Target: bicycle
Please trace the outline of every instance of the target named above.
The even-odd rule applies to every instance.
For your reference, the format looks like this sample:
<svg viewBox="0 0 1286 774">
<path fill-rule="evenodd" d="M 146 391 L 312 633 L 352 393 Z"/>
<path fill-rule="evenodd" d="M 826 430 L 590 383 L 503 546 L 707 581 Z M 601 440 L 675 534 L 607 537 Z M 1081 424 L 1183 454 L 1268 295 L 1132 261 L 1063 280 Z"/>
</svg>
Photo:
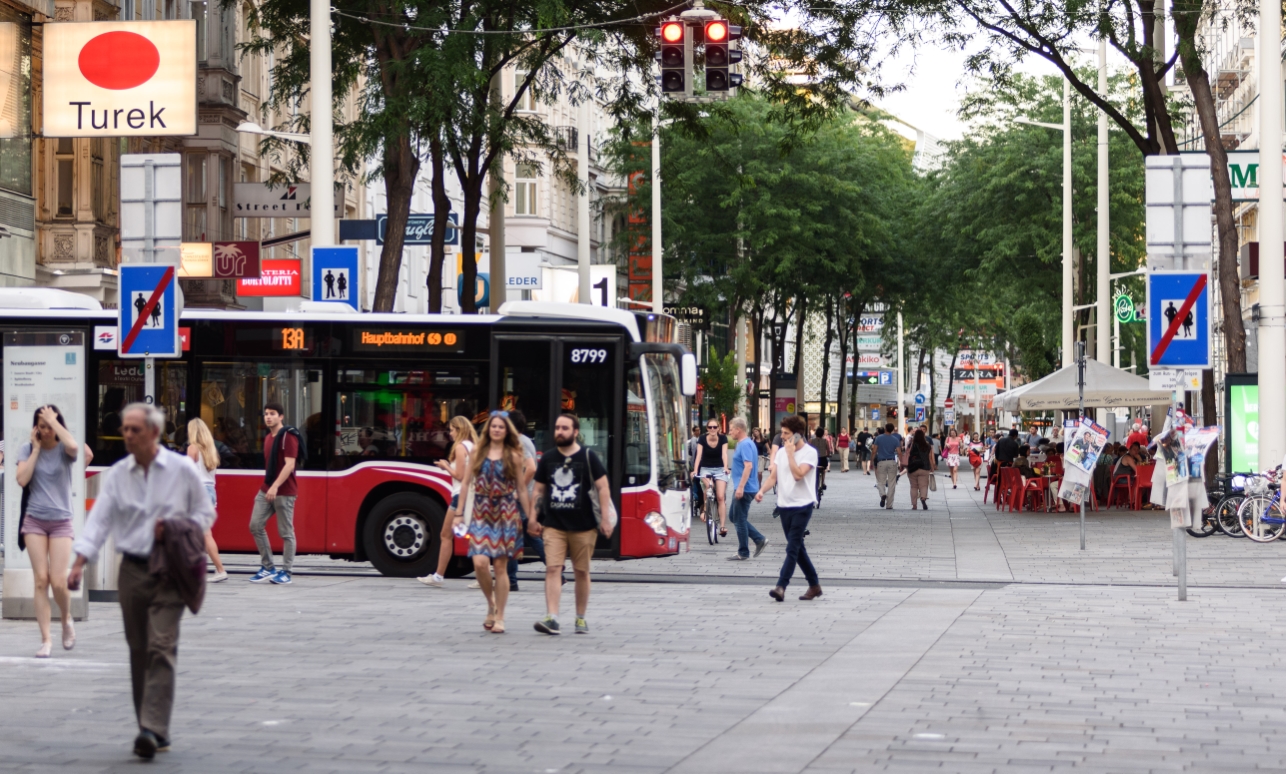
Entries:
<svg viewBox="0 0 1286 774">
<path fill-rule="evenodd" d="M 1246 487 L 1247 497 L 1238 510 L 1238 521 L 1244 535 L 1254 542 L 1265 543 L 1278 539 L 1286 529 L 1286 515 L 1280 500 L 1280 486 L 1275 480 L 1275 471 L 1270 471 L 1267 475 L 1257 476 L 1248 481 Z"/>
<path fill-rule="evenodd" d="M 1244 499 L 1243 495 L 1232 496 L 1233 488 L 1230 483 L 1234 476 L 1220 475 L 1215 478 L 1215 486 L 1207 491 L 1208 505 L 1202 512 L 1201 524 L 1198 528 L 1186 528 L 1187 533 L 1200 539 L 1224 530 L 1219 523 L 1221 504 L 1225 515 L 1230 508 L 1226 501 L 1235 500 L 1237 507 Z M 1235 508 L 1231 508 L 1234 522 L 1235 520 Z"/>
<path fill-rule="evenodd" d="M 718 517 L 718 506 L 714 480 L 712 476 L 701 477 L 704 503 L 704 520 L 706 524 L 707 535 L 710 545 L 716 545 L 718 541 L 719 522 Z"/>
<path fill-rule="evenodd" d="M 1237 538 L 1245 537 L 1236 514 L 1246 497 L 1245 489 L 1247 481 L 1254 478 L 1254 474 L 1243 474 L 1235 473 L 1230 476 L 1222 475 L 1216 477 L 1216 489 L 1211 491 L 1211 497 L 1219 495 L 1212 510 L 1212 517 L 1219 530 L 1228 537 Z"/>
</svg>

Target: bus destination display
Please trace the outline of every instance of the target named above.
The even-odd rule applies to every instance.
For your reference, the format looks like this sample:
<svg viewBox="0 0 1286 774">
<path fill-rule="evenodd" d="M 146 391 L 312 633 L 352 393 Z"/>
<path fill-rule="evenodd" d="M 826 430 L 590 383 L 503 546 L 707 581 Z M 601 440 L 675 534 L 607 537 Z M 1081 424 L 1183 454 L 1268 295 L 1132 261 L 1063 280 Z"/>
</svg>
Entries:
<svg viewBox="0 0 1286 774">
<path fill-rule="evenodd" d="M 353 331 L 353 350 L 359 352 L 440 352 L 461 353 L 465 351 L 464 333 L 460 330 L 413 330 L 382 328 L 365 329 L 359 328 Z"/>
</svg>

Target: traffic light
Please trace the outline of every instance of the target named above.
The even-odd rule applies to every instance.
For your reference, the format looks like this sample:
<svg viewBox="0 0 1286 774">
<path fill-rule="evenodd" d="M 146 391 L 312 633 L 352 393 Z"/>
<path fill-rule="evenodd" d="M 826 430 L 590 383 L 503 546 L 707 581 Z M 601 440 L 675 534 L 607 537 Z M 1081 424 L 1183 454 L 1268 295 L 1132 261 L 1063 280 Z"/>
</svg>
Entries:
<svg viewBox="0 0 1286 774">
<path fill-rule="evenodd" d="M 656 56 L 660 64 L 660 83 L 662 93 L 685 93 L 689 89 L 687 84 L 689 68 L 688 49 L 686 37 L 687 31 L 683 21 L 671 20 L 663 23 L 657 32 L 660 42 L 659 51 Z"/>
<path fill-rule="evenodd" d="M 730 72 L 731 65 L 741 62 L 742 53 L 731 46 L 731 41 L 741 38 L 741 27 L 729 24 L 725 19 L 717 19 L 707 22 L 704 28 L 705 52 L 705 75 L 707 92 L 726 92 L 742 84 L 742 75 Z"/>
</svg>

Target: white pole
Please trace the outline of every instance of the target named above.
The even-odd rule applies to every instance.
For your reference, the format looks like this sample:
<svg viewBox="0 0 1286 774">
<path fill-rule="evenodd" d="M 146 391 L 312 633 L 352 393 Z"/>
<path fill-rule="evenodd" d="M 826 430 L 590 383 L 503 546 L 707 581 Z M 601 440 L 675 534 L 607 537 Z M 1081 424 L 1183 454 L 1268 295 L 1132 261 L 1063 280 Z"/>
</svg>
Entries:
<svg viewBox="0 0 1286 774">
<path fill-rule="evenodd" d="M 904 351 L 904 340 L 903 319 L 900 310 L 897 315 L 898 332 L 897 351 L 897 403 L 898 419 L 894 424 L 899 432 L 906 426 L 905 386 Z"/>
<path fill-rule="evenodd" d="M 1109 232 L 1110 208 L 1109 193 L 1109 146 L 1108 119 L 1105 112 L 1099 110 L 1098 118 L 1097 272 L 1096 341 L 1096 359 L 1104 363 L 1111 363 L 1109 318 L 1110 310 L 1110 253 Z M 1100 38 L 1098 53 L 1098 90 L 1101 95 L 1106 95 L 1108 88 L 1107 63 L 1107 46 L 1105 38 Z"/>
<path fill-rule="evenodd" d="M 981 395 L 979 389 L 979 384 L 978 373 L 980 362 L 980 347 L 973 350 L 973 375 L 975 419 L 975 431 L 979 433 L 981 441 L 984 433 L 981 422 Z"/>
<path fill-rule="evenodd" d="M 663 285 L 662 262 L 663 258 L 662 241 L 662 211 L 660 173 L 661 163 L 659 112 L 660 108 L 659 104 L 653 118 L 653 139 L 651 153 L 651 186 L 652 210 L 651 225 L 652 235 L 651 239 L 652 249 L 652 304 L 654 313 L 663 313 Z"/>
<path fill-rule="evenodd" d="M 1074 303 L 1073 260 L 1073 225 L 1072 202 L 1073 195 L 1071 113 L 1070 82 L 1065 77 L 1063 87 L 1063 246 L 1062 302 L 1062 367 L 1072 365 L 1074 353 L 1073 307 Z"/>
<path fill-rule="evenodd" d="M 742 390 L 736 410 L 736 415 L 746 418 L 747 410 L 747 394 L 745 390 L 747 366 L 747 324 L 745 310 L 739 310 L 736 331 L 736 348 L 737 384 Z"/>
<path fill-rule="evenodd" d="M 310 0 L 310 87 L 311 93 L 310 116 L 310 174 L 311 190 L 310 213 L 310 247 L 326 247 L 335 245 L 333 120 L 332 105 L 332 57 L 330 5 L 329 0 Z M 307 284 L 312 278 L 311 256 L 305 256 L 300 267 L 302 280 Z"/>
<path fill-rule="evenodd" d="M 578 296 L 580 304 L 594 304 L 594 300 L 590 273 L 591 255 L 590 201 L 589 192 L 590 177 L 589 173 L 590 155 L 590 109 L 589 100 L 585 99 L 578 107 L 577 113 L 579 162 L 578 179 L 582 189 L 578 197 L 577 221 L 578 241 L 577 255 L 578 259 Z M 609 299 L 607 306 L 616 307 L 615 299 Z"/>
<path fill-rule="evenodd" d="M 1260 445 L 1258 457 L 1261 469 L 1271 467 L 1282 461 L 1286 436 L 1286 286 L 1283 253 L 1282 167 L 1283 119 L 1282 70 L 1280 50 L 1281 6 L 1274 0 L 1259 0 L 1259 81 L 1260 157 L 1259 162 L 1260 190 L 1267 193 L 1261 200 L 1258 224 L 1260 249 L 1258 350 Z"/>
</svg>

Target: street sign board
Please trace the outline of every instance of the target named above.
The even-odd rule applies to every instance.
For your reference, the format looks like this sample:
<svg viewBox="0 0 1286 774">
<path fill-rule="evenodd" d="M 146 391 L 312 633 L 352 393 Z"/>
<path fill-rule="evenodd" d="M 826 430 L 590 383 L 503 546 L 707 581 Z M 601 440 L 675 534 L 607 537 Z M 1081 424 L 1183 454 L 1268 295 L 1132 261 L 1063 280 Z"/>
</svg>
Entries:
<svg viewBox="0 0 1286 774">
<path fill-rule="evenodd" d="M 892 386 L 892 379 L 893 375 L 891 371 L 880 371 L 880 384 L 886 386 Z"/>
<path fill-rule="evenodd" d="M 261 182 L 233 183 L 233 218 L 263 217 L 270 218 L 309 217 L 311 203 L 311 185 L 307 183 L 283 184 L 272 184 Z M 334 200 L 334 211 L 337 218 L 343 216 L 344 190 L 342 184 L 337 184 Z"/>
<path fill-rule="evenodd" d="M 119 300 L 118 329 L 123 332 L 118 349 L 119 357 L 181 357 L 178 322 L 177 266 L 161 264 L 124 264 L 119 267 Z"/>
<path fill-rule="evenodd" d="M 358 300 L 360 296 L 358 265 L 358 248 L 354 246 L 339 246 L 335 247 L 313 247 L 311 252 L 313 269 L 312 286 L 313 301 L 340 303 L 349 305 L 354 309 L 360 311 Z"/>
<path fill-rule="evenodd" d="M 871 414 L 870 419 L 873 421 L 880 421 L 880 410 L 877 408 L 872 408 L 870 414 Z"/>
<path fill-rule="evenodd" d="M 955 413 L 954 409 L 950 408 L 946 408 L 944 411 L 944 424 L 949 426 L 954 425 L 955 417 Z"/>
<path fill-rule="evenodd" d="M 260 276 L 260 243 L 252 241 L 213 242 L 213 277 L 226 279 L 235 278 L 256 278 Z"/>
<path fill-rule="evenodd" d="M 944 400 L 944 409 L 952 409 L 954 406 L 954 400 L 949 397 Z"/>
<path fill-rule="evenodd" d="M 417 214 L 409 214 L 404 234 L 404 246 L 431 245 L 435 218 L 434 214 Z M 448 215 L 448 225 L 445 236 L 445 245 L 457 245 L 459 239 L 457 227 L 457 216 L 454 212 Z M 380 214 L 375 216 L 376 228 L 376 243 L 381 246 L 386 239 L 388 214 Z"/>
<path fill-rule="evenodd" d="M 1199 368 L 1176 368 L 1172 369 L 1154 368 L 1149 371 L 1149 388 L 1158 391 L 1200 391 L 1202 387 L 1201 375 L 1203 370 Z"/>
<path fill-rule="evenodd" d="M 1213 187 L 1209 170 L 1209 160 L 1203 153 L 1147 157 L 1145 169 L 1145 196 L 1146 214 L 1145 235 L 1150 268 L 1171 267 L 1176 256 L 1194 256 L 1209 259 L 1211 251 L 1211 201 L 1213 197 Z"/>
<path fill-rule="evenodd" d="M 925 422 L 925 406 L 921 405 L 917 405 L 915 408 L 915 422 Z"/>
<path fill-rule="evenodd" d="M 1148 296 L 1148 335 L 1149 363 L 1151 367 L 1170 368 L 1209 368 L 1211 363 L 1210 318 L 1210 295 L 1208 285 L 1208 275 L 1204 272 L 1168 272 L 1157 271 L 1147 274 Z"/>
<path fill-rule="evenodd" d="M 917 406 L 923 406 L 926 401 L 926 396 L 922 393 L 917 393 L 914 397 L 914 401 Z"/>
</svg>

